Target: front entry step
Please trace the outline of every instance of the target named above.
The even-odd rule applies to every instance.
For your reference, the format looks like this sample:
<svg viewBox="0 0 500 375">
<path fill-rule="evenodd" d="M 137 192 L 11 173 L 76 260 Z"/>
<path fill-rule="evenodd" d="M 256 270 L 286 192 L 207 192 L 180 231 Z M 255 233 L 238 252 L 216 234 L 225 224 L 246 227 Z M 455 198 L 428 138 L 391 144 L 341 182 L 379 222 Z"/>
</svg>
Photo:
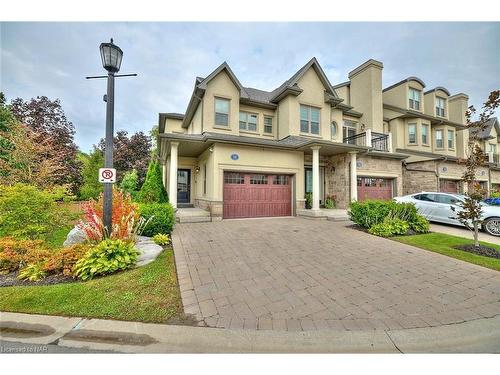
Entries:
<svg viewBox="0 0 500 375">
<path fill-rule="evenodd" d="M 195 207 L 189 208 L 178 208 L 176 212 L 176 222 L 181 223 L 189 223 L 208 222 L 212 221 L 211 217 L 209 212 L 199 208 Z"/>
<path fill-rule="evenodd" d="M 333 221 L 348 221 L 350 220 L 346 209 L 321 209 L 317 210 L 307 209 L 302 209 L 297 211 L 297 216 L 312 219 L 317 219 Z"/>
</svg>

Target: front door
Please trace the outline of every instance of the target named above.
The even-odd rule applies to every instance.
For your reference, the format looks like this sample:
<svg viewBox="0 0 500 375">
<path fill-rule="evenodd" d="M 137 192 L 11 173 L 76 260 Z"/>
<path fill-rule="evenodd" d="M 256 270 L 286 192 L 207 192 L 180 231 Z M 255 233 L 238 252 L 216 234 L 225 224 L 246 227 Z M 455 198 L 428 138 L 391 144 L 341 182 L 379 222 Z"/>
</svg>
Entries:
<svg viewBox="0 0 500 375">
<path fill-rule="evenodd" d="M 177 203 L 186 204 L 190 204 L 190 195 L 191 171 L 188 169 L 178 169 L 177 176 Z"/>
<path fill-rule="evenodd" d="M 320 187 L 319 191 L 320 205 L 324 205 L 325 177 L 325 171 L 324 167 L 320 166 L 319 171 L 319 175 L 320 179 L 319 183 Z M 305 193 L 312 193 L 313 178 L 312 173 L 312 167 L 305 167 Z"/>
</svg>

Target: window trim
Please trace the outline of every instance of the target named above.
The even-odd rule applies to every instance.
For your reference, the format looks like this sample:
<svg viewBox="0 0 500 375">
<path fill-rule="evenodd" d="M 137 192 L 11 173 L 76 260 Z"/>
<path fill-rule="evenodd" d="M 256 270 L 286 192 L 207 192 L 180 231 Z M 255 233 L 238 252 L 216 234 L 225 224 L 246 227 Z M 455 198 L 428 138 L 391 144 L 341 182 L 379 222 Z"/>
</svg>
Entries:
<svg viewBox="0 0 500 375">
<path fill-rule="evenodd" d="M 444 150 L 444 129 L 436 129 L 434 133 L 435 133 L 435 146 L 436 150 Z M 442 145 L 440 148 L 437 143 L 438 140 L 437 135 L 439 131 L 441 133 L 441 137 Z"/>
<path fill-rule="evenodd" d="M 299 129 L 300 133 L 312 136 L 320 137 L 321 135 L 321 108 L 306 104 L 300 104 L 299 107 Z M 313 109 L 317 110 L 319 115 L 318 122 L 318 133 L 312 133 L 311 130 L 312 117 L 312 113 L 311 109 Z M 308 131 L 303 133 L 302 129 L 302 107 L 304 107 L 308 108 Z"/>
<path fill-rule="evenodd" d="M 231 111 L 231 99 L 219 96 L 214 96 L 214 127 L 217 128 L 226 129 L 230 129 L 231 119 L 230 115 Z M 228 102 L 227 125 L 217 124 L 217 113 L 226 114 L 221 112 L 217 112 L 216 107 L 217 100 L 227 101 Z"/>
<path fill-rule="evenodd" d="M 238 127 L 240 132 L 257 133 L 259 133 L 259 115 L 260 114 L 247 111 L 241 111 L 239 112 L 239 116 Z M 248 128 L 248 124 L 249 124 L 248 120 L 251 115 L 256 116 L 256 120 L 255 127 L 256 125 L 256 130 L 249 130 Z M 245 123 L 246 125 L 246 129 L 242 129 L 241 126 L 241 118 L 240 118 L 242 114 L 246 114 L 246 119 Z"/>
<path fill-rule="evenodd" d="M 435 113 L 436 117 L 438 117 L 445 118 L 446 116 L 446 99 L 442 97 L 438 96 L 435 96 Z M 441 107 L 438 106 L 439 99 L 440 100 L 442 100 L 443 106 L 442 108 Z M 440 114 L 438 110 L 442 110 L 443 111 L 443 115 Z"/>
<path fill-rule="evenodd" d="M 407 142 L 408 140 L 408 145 L 418 145 L 418 140 L 417 127 L 417 123 L 408 123 L 408 135 Z M 415 137 L 415 141 L 413 142 L 411 142 L 410 135 L 410 127 L 414 127 L 415 131 L 414 133 Z"/>
<path fill-rule="evenodd" d="M 455 150 L 455 145 L 456 141 L 455 136 L 455 131 L 453 130 L 448 129 L 447 132 L 447 149 L 450 150 Z M 452 147 L 449 146 L 450 138 L 449 140 L 450 132 L 452 135 L 452 139 L 451 139 L 453 143 Z"/>
<path fill-rule="evenodd" d="M 421 142 L 423 146 L 430 146 L 429 139 L 430 129 L 430 125 L 428 124 L 421 124 Z M 424 144 L 423 135 L 423 131 L 424 127 L 427 129 L 426 134 L 426 141 Z"/>
<path fill-rule="evenodd" d="M 417 111 L 421 111 L 422 105 L 422 94 L 421 90 L 417 89 L 413 87 L 409 87 L 408 90 L 408 100 L 407 105 L 409 109 Z M 409 94 L 413 92 L 419 93 L 418 94 L 418 101 L 417 101 Z M 415 108 L 410 105 L 410 100 L 414 103 L 418 103 L 418 108 Z"/>
<path fill-rule="evenodd" d="M 273 116 L 268 115 L 264 115 L 263 118 L 263 134 L 266 135 L 274 135 L 274 121 Z M 271 121 L 271 125 L 266 125 L 266 118 L 270 119 Z M 266 126 L 270 126 L 271 128 L 271 132 L 266 132 Z"/>
</svg>

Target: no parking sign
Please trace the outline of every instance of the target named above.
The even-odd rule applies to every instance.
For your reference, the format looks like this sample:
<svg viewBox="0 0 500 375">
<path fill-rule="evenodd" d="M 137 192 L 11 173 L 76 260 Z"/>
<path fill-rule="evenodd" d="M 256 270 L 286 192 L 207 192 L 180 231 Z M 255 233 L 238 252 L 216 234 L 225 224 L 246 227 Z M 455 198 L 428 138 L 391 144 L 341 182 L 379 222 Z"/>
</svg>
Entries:
<svg viewBox="0 0 500 375">
<path fill-rule="evenodd" d="M 116 179 L 116 169 L 112 168 L 100 168 L 98 178 L 100 183 L 115 183 Z"/>
</svg>

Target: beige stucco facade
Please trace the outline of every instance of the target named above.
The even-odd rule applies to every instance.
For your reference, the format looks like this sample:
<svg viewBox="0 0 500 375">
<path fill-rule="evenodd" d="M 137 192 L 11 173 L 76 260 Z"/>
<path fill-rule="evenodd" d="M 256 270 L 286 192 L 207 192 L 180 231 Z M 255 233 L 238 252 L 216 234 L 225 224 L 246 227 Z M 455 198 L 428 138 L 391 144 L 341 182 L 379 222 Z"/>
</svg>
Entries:
<svg viewBox="0 0 500 375">
<path fill-rule="evenodd" d="M 183 202 L 208 210 L 213 217 L 222 217 L 224 204 L 224 173 L 230 171 L 251 174 L 285 175 L 291 178 L 291 194 L 292 214 L 303 208 L 307 189 L 318 185 L 322 194 L 313 196 L 322 204 L 327 196 L 335 196 L 337 207 L 344 208 L 357 197 L 356 189 L 360 187 L 364 178 L 373 179 L 374 189 L 378 186 L 374 181 L 389 181 L 392 187 L 391 196 L 439 189 L 441 179 L 460 180 L 464 167 L 457 162 L 466 155 L 465 146 L 468 140 L 464 114 L 457 113 L 467 108 L 467 96 L 463 94 L 450 95 L 445 88 L 438 88 L 424 93 L 425 83 L 414 76 L 382 90 L 383 63 L 373 60 L 367 61 L 349 73 L 349 81 L 335 87 L 331 85 L 316 59 L 312 59 L 280 87 L 270 92 L 246 87 L 241 84 L 227 64 L 223 64 L 206 78 L 197 78 L 194 91 L 185 114 L 160 114 L 160 154 L 164 169 L 164 184 L 170 190 L 169 181 L 175 178 L 171 159 L 171 145 L 178 144 L 177 170 L 188 170 L 190 175 L 189 202 Z M 215 124 L 215 102 L 217 98 L 226 99 L 229 104 L 227 127 Z M 500 171 L 480 168 L 479 179 L 500 185 Z M 240 128 L 240 113 L 257 117 L 256 131 Z M 409 107 L 409 89 L 419 90 L 421 103 L 418 111 Z M 319 115 L 317 135 L 312 130 L 315 117 L 301 118 L 301 106 Z M 446 114 L 439 119 L 436 115 L 436 97 L 445 98 Z M 309 132 L 301 132 L 301 121 L 307 121 Z M 486 143 L 497 142 L 498 137 L 495 131 Z M 438 131 L 442 131 L 442 146 L 435 139 Z M 414 127 L 416 133 L 410 142 L 409 127 Z M 364 193 L 369 195 L 371 187 L 363 185 Z M 264 131 L 265 122 L 272 130 Z M 170 198 L 175 195 L 176 191 L 169 191 Z"/>
</svg>

